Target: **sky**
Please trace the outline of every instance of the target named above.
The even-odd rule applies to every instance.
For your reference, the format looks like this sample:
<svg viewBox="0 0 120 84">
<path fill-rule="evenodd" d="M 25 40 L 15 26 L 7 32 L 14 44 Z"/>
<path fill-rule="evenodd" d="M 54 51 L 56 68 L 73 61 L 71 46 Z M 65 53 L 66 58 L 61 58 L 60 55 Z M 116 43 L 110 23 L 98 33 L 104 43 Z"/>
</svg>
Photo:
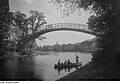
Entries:
<svg viewBox="0 0 120 84">
<path fill-rule="evenodd" d="M 73 23 L 86 24 L 87 20 L 88 22 L 89 12 L 85 12 L 80 15 L 80 16 L 77 14 L 71 14 L 71 15 L 67 17 L 63 16 L 63 12 L 57 9 L 57 7 L 56 7 L 52 4 L 51 4 L 47 2 L 51 0 L 10 0 L 10 11 L 15 12 L 15 11 L 19 11 L 26 14 L 27 15 L 29 15 L 29 11 L 32 10 L 36 10 L 40 12 L 44 12 L 46 17 L 45 16 L 45 20 L 46 20 L 48 24 L 63 23 Z M 69 31 L 55 31 L 57 32 L 52 32 L 44 34 L 43 37 L 44 35 L 47 39 L 42 41 L 36 40 L 36 42 L 39 46 L 48 45 L 52 45 L 58 42 L 59 44 L 63 44 L 72 43 L 79 42 L 89 39 L 94 38 L 94 36 L 87 34 L 79 32 Z"/>
</svg>

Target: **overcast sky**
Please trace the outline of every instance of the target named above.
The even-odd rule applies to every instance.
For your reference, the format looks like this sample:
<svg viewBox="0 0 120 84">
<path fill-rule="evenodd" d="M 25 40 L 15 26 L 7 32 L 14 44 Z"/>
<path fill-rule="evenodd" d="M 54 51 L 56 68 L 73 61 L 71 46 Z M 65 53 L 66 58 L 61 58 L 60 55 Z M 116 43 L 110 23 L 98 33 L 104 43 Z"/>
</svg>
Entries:
<svg viewBox="0 0 120 84">
<path fill-rule="evenodd" d="M 51 4 L 47 2 L 51 0 L 10 0 L 10 11 L 14 12 L 16 11 L 20 11 L 28 15 L 29 15 L 29 11 L 32 10 L 36 10 L 40 12 L 44 12 L 46 17 L 45 18 L 48 24 L 63 23 L 75 23 L 86 24 L 87 20 L 88 22 L 89 13 L 87 12 L 84 13 L 79 16 L 76 13 L 75 15 L 73 14 L 68 17 L 63 17 L 63 13 L 59 10 L 52 4 Z M 52 45 L 56 43 L 57 42 L 61 44 L 66 43 L 72 43 L 84 41 L 84 40 L 93 38 L 94 36 L 78 32 L 66 31 L 55 31 L 57 32 L 52 32 L 42 35 L 45 36 L 47 39 L 42 42 L 38 40 L 37 39 L 37 44 L 40 45 Z"/>
</svg>

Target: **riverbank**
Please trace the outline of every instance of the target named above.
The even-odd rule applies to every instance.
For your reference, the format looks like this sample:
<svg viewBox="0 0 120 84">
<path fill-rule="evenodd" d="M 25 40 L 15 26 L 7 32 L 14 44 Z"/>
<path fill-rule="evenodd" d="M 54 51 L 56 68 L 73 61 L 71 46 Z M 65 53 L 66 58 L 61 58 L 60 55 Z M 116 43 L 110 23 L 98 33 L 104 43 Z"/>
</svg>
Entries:
<svg viewBox="0 0 120 84">
<path fill-rule="evenodd" d="M 29 56 L 35 56 L 42 55 L 51 54 L 51 52 L 54 53 L 58 53 L 62 51 L 35 51 L 30 54 L 23 54 L 23 55 L 19 52 L 8 52 L 5 56 L 1 57 L 0 58 L 0 59 L 4 58 L 8 58 L 21 57 L 29 57 L 27 56 L 31 57 Z M 92 53 L 90 52 L 81 52 L 84 53 Z M 70 52 L 74 52 L 72 51 L 67 51 Z M 65 52 L 67 52 L 66 50 Z"/>
<path fill-rule="evenodd" d="M 104 79 L 105 81 L 106 77 L 104 74 L 106 74 L 100 69 L 94 67 L 92 63 L 93 62 L 89 62 L 89 63 L 84 66 L 83 66 L 77 70 L 57 80 L 58 81 L 74 81 L 87 80 L 103 80 Z"/>
<path fill-rule="evenodd" d="M 37 56 L 41 54 L 37 53 L 34 53 L 30 55 L 22 55 L 18 52 L 8 52 L 5 56 L 1 57 L 0 58 L 0 59 L 4 59 L 8 58 L 6 59 L 11 58 L 15 58 L 28 57 Z"/>
<path fill-rule="evenodd" d="M 87 50 L 85 51 L 52 51 L 55 52 L 77 52 L 90 53 L 96 51 L 94 50 Z M 42 51 L 37 51 L 40 52 L 52 52 L 50 50 L 44 51 L 40 50 Z"/>
</svg>

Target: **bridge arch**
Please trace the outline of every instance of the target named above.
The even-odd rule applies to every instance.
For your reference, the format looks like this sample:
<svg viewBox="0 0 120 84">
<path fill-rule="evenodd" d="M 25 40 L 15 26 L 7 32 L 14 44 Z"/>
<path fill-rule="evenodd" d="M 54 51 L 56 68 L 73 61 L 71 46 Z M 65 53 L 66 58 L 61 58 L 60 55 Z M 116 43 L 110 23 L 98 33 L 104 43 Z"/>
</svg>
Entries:
<svg viewBox="0 0 120 84">
<path fill-rule="evenodd" d="M 36 31 L 36 34 L 32 35 L 27 38 L 26 38 L 21 42 L 23 43 L 19 46 L 18 50 L 20 50 L 24 48 L 30 41 L 35 39 L 41 35 L 43 35 L 43 34 L 55 31 L 59 31 L 63 30 L 68 31 L 72 31 L 81 32 L 89 34 L 96 36 L 100 36 L 99 35 L 92 32 L 88 29 L 87 25 L 72 23 L 56 23 L 58 24 L 53 24 L 47 25 L 43 27 L 40 27 L 37 33 Z"/>
</svg>

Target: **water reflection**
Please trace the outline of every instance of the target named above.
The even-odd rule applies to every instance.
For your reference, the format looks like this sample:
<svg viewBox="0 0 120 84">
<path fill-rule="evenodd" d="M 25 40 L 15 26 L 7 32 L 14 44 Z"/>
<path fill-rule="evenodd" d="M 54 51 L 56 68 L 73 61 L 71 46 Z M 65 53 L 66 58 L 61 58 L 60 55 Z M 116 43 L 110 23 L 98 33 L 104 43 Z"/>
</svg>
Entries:
<svg viewBox="0 0 120 84">
<path fill-rule="evenodd" d="M 72 69 L 76 69 L 76 70 L 81 67 L 78 66 L 77 67 L 73 67 L 61 68 L 56 68 L 54 67 L 55 72 L 57 70 L 59 76 L 61 71 L 67 72 L 71 72 Z"/>
<path fill-rule="evenodd" d="M 5 60 L 1 59 L 0 58 L 0 63 L 1 67 L 0 72 L 0 80 L 4 80 L 2 81 L 7 80 L 12 80 L 10 81 L 14 80 L 18 80 L 16 81 L 20 80 L 19 81 L 23 80 L 21 81 L 26 80 L 38 80 L 42 81 L 43 80 L 41 76 L 38 77 L 36 73 L 35 74 L 35 69 L 34 62 L 32 58 L 33 57 L 24 57 L 20 58 L 15 58 L 3 59 Z"/>
<path fill-rule="evenodd" d="M 65 53 L 60 52 L 58 53 L 53 53 L 45 55 L 40 56 L 28 57 L 12 58 L 10 58 L 0 59 L 0 81 L 11 80 L 28 80 L 26 81 L 31 80 L 38 80 L 36 81 L 45 80 L 49 81 L 54 80 L 56 80 L 70 73 L 79 68 L 80 67 L 58 69 L 54 69 L 54 65 L 58 59 L 62 59 L 60 60 L 63 61 L 66 59 L 70 59 L 72 61 L 70 62 L 75 62 L 75 56 L 77 53 L 80 57 L 80 61 L 84 64 L 83 65 L 90 61 L 91 57 L 91 54 L 89 53 L 72 52 L 63 52 Z"/>
</svg>

